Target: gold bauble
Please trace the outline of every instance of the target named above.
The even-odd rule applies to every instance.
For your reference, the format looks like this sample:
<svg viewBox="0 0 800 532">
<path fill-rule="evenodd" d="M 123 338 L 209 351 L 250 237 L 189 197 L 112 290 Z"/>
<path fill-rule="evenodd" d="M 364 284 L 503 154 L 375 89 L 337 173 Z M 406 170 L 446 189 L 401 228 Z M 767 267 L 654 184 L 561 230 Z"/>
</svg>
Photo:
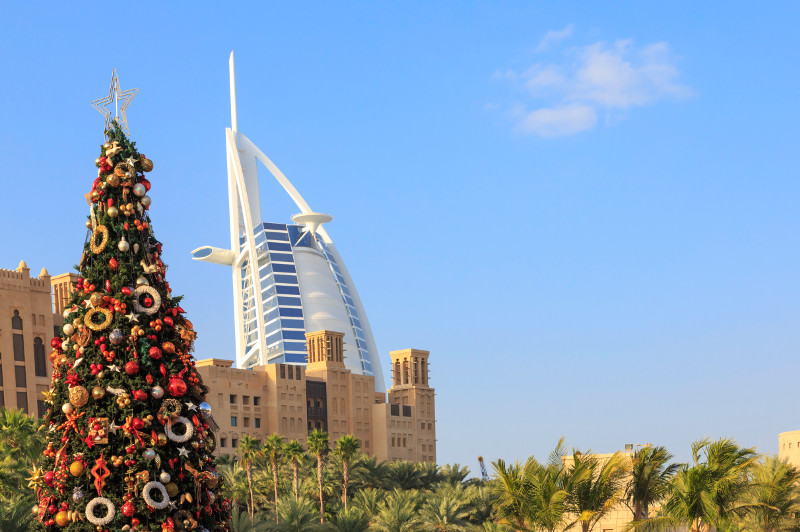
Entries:
<svg viewBox="0 0 800 532">
<path fill-rule="evenodd" d="M 69 468 L 71 476 L 77 477 L 81 476 L 85 470 L 84 464 L 78 461 L 75 461 L 70 464 Z"/>
<path fill-rule="evenodd" d="M 90 297 L 90 303 L 95 307 L 96 307 L 100 306 L 103 302 L 103 295 L 99 292 L 93 292 Z"/>
<path fill-rule="evenodd" d="M 62 510 L 57 513 L 55 517 L 55 521 L 58 526 L 63 527 L 67 526 L 69 524 L 70 520 L 68 512 Z"/>
<path fill-rule="evenodd" d="M 97 157 L 95 161 L 96 166 L 99 167 L 103 164 L 102 163 L 101 157 Z"/>
<path fill-rule="evenodd" d="M 97 201 L 98 200 L 100 196 L 98 191 L 94 190 L 93 189 L 90 196 L 93 201 Z"/>
<path fill-rule="evenodd" d="M 161 446 L 162 446 L 166 445 L 167 441 L 167 437 L 165 433 L 161 433 L 157 435 L 157 438 L 156 445 Z"/>
<path fill-rule="evenodd" d="M 87 220 L 85 223 L 86 228 L 88 229 L 92 227 L 92 223 L 91 220 Z"/>
<path fill-rule="evenodd" d="M 108 208 L 107 213 L 111 218 L 115 218 L 119 216 L 119 211 L 117 207 L 112 206 Z"/>
<path fill-rule="evenodd" d="M 107 177 L 106 182 L 109 186 L 116 187 L 120 186 L 120 177 L 115 174 L 112 174 Z"/>
<path fill-rule="evenodd" d="M 149 159 L 142 157 L 141 161 L 141 165 L 144 172 L 148 172 L 152 171 L 154 166 L 152 161 Z"/>
<path fill-rule="evenodd" d="M 94 387 L 92 390 L 92 397 L 96 400 L 98 400 L 102 398 L 105 394 L 105 390 L 101 387 L 97 386 L 99 387 Z"/>
<path fill-rule="evenodd" d="M 106 150 L 110 149 L 112 146 L 111 142 L 107 142 L 102 145 L 103 149 Z"/>
<path fill-rule="evenodd" d="M 75 318 L 72 323 L 75 328 L 78 329 L 80 328 L 82 323 L 82 319 L 79 317 L 77 318 Z"/>
<path fill-rule="evenodd" d="M 82 386 L 76 386 L 69 389 L 69 397 L 70 403 L 77 407 L 81 407 L 85 405 L 88 400 L 89 394 L 86 388 Z"/>
<path fill-rule="evenodd" d="M 170 482 L 165 485 L 168 494 L 171 498 L 175 497 L 179 492 L 179 488 L 177 484 L 173 482 Z"/>
</svg>

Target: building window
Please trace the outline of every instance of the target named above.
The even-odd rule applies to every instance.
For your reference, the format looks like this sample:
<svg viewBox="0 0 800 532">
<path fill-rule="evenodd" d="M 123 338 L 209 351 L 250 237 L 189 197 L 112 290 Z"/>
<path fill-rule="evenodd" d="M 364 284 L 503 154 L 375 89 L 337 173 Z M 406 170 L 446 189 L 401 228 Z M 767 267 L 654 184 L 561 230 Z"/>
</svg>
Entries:
<svg viewBox="0 0 800 532">
<path fill-rule="evenodd" d="M 0 407 L 5 407 L 4 395 L 4 391 L 0 391 Z"/>
<path fill-rule="evenodd" d="M 23 328 L 22 319 L 19 314 L 19 310 L 15 310 L 12 319 L 11 318 L 12 324 L 12 328 L 16 330 L 22 330 Z"/>
<path fill-rule="evenodd" d="M 250 403 L 250 396 L 244 395 L 243 398 L 243 405 L 249 405 Z"/>
<path fill-rule="evenodd" d="M 254 418 L 254 428 L 258 429 L 261 425 L 261 421 L 260 418 Z"/>
<path fill-rule="evenodd" d="M 285 379 L 286 377 L 286 369 L 284 365 L 282 364 L 280 364 L 280 378 Z"/>
<path fill-rule="evenodd" d="M 244 417 L 243 420 L 244 421 L 243 425 L 245 428 L 249 428 L 249 421 L 250 421 L 248 417 Z"/>
<path fill-rule="evenodd" d="M 298 366 L 296 368 L 296 378 L 297 380 L 301 380 L 302 378 L 301 372 L 301 368 L 302 367 Z"/>
<path fill-rule="evenodd" d="M 235 416 L 231 416 L 231 423 L 230 423 L 232 427 L 236 427 L 237 425 L 237 417 Z"/>
<path fill-rule="evenodd" d="M 392 436 L 392 441 L 391 446 L 394 447 L 395 447 L 395 445 L 396 441 L 394 436 Z"/>
<path fill-rule="evenodd" d="M 290 365 L 288 367 L 288 378 L 290 379 L 294 379 L 294 366 Z"/>
<path fill-rule="evenodd" d="M 222 437 L 224 438 L 220 438 L 220 447 L 222 448 L 226 448 L 227 438 Z"/>
<path fill-rule="evenodd" d="M 34 354 L 35 376 L 40 377 L 47 377 L 46 366 L 45 350 L 43 342 L 41 338 L 37 337 L 34 340 Z"/>
<path fill-rule="evenodd" d="M 253 398 L 253 405 L 255 406 L 259 406 L 260 404 L 260 397 L 256 396 L 254 397 Z"/>
<path fill-rule="evenodd" d="M 24 388 L 27 386 L 26 377 L 26 372 L 24 366 L 15 366 L 16 388 Z"/>
<path fill-rule="evenodd" d="M 230 397 L 230 401 L 229 399 L 230 404 L 236 404 L 237 402 L 237 395 L 235 395 L 231 394 Z"/>
<path fill-rule="evenodd" d="M 25 361 L 24 348 L 24 338 L 22 334 L 15 333 L 13 336 L 13 341 L 14 361 Z"/>
<path fill-rule="evenodd" d="M 234 438 L 232 438 L 232 447 L 235 448 L 237 447 L 238 443 L 238 439 Z"/>
<path fill-rule="evenodd" d="M 37 408 L 38 414 L 37 414 L 39 418 L 44 418 L 47 414 L 47 408 L 45 402 L 42 400 L 37 400 Z"/>
<path fill-rule="evenodd" d="M 21 409 L 25 414 L 29 414 L 28 407 L 28 401 L 27 392 L 17 392 L 17 408 Z"/>
</svg>

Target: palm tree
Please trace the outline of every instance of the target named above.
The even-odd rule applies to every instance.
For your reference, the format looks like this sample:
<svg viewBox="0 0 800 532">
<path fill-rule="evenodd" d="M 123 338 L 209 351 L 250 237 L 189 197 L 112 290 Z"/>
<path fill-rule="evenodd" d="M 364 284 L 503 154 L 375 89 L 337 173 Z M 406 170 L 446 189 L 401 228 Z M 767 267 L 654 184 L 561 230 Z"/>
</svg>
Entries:
<svg viewBox="0 0 800 532">
<path fill-rule="evenodd" d="M 292 440 L 286 444 L 283 450 L 286 457 L 292 464 L 293 474 L 293 489 L 295 497 L 295 501 L 299 499 L 299 465 L 306 453 L 301 444 L 296 440 Z"/>
<path fill-rule="evenodd" d="M 240 441 L 236 453 L 240 455 L 240 461 L 246 473 L 249 494 L 248 513 L 252 520 L 254 513 L 253 478 L 252 471 L 254 461 L 260 456 L 260 449 L 257 441 L 249 436 L 245 435 Z"/>
<path fill-rule="evenodd" d="M 313 504 L 306 499 L 301 499 L 297 501 L 289 499 L 283 499 L 278 506 L 278 511 L 280 524 L 271 524 L 268 529 L 283 532 L 310 532 L 326 530 L 321 524 L 316 522 L 316 516 Z"/>
<path fill-rule="evenodd" d="M 626 489 L 625 497 L 626 503 L 632 512 L 634 520 L 642 520 L 648 518 L 651 504 L 660 502 L 666 495 L 672 479 L 680 464 L 667 464 L 674 457 L 664 446 L 652 446 L 648 445 L 636 451 L 632 458 L 631 473 Z"/>
<path fill-rule="evenodd" d="M 524 528 L 528 514 L 530 498 L 531 478 L 535 470 L 540 467 L 534 458 L 530 457 L 525 464 L 516 463 L 506 466 L 505 460 L 499 459 L 491 464 L 495 472 L 495 477 L 492 481 L 492 488 L 498 500 L 495 509 L 495 513 L 499 519 L 516 523 L 520 528 Z"/>
<path fill-rule="evenodd" d="M 1 408 L 0 413 L 0 446 L 8 453 L 28 461 L 33 461 L 40 458 L 44 449 L 44 438 L 40 436 L 38 432 L 42 426 L 42 421 L 29 416 L 20 410 Z"/>
<path fill-rule="evenodd" d="M 323 487 L 323 459 L 329 450 L 329 437 L 328 433 L 315 429 L 308 436 L 308 447 L 310 452 L 317 457 L 317 475 L 319 491 L 320 517 L 320 522 L 324 524 L 324 510 Z"/>
<path fill-rule="evenodd" d="M 278 463 L 281 458 L 284 447 L 283 439 L 277 434 L 272 434 L 264 443 L 262 452 L 270 462 L 272 470 L 273 484 L 275 500 L 276 516 L 276 524 L 278 521 L 278 514 L 277 510 L 278 504 Z"/>
<path fill-rule="evenodd" d="M 751 529 L 767 532 L 775 532 L 787 530 L 796 530 L 798 526 L 797 516 L 800 512 L 800 470 L 790 465 L 786 459 L 782 460 L 775 457 L 767 457 L 753 468 L 753 477 L 754 485 L 747 499 L 750 506 L 748 522 L 752 523 Z"/>
<path fill-rule="evenodd" d="M 396 488 L 393 493 L 385 500 L 371 525 L 373 530 L 380 532 L 416 532 L 421 530 L 421 520 L 418 515 L 419 498 L 416 490 L 410 490 L 402 491 Z"/>
<path fill-rule="evenodd" d="M 424 524 L 431 529 L 440 532 L 464 532 L 471 529 L 469 518 L 473 511 L 472 502 L 474 496 L 473 492 L 465 490 L 460 484 L 456 486 L 444 483 L 441 488 L 429 496 L 423 505 L 420 513 Z"/>
<path fill-rule="evenodd" d="M 459 463 L 450 465 L 448 464 L 443 466 L 439 469 L 439 473 L 442 480 L 443 481 L 454 485 L 463 483 L 465 479 L 469 476 L 470 472 L 469 468 L 465 466 L 461 467 Z"/>
<path fill-rule="evenodd" d="M 675 475 L 670 488 L 670 493 L 663 507 L 663 516 L 643 521 L 633 521 L 628 528 L 635 528 L 642 524 L 660 525 L 665 524 L 686 526 L 690 532 L 710 532 L 713 528 L 718 530 L 744 514 L 749 507 L 742 498 L 752 486 L 748 472 L 758 458 L 753 448 L 739 448 L 731 439 L 723 439 L 713 442 L 705 438 L 692 444 L 693 465 L 682 465 Z"/>
<path fill-rule="evenodd" d="M 387 482 L 391 487 L 405 490 L 412 489 L 418 489 L 422 487 L 422 472 L 415 463 L 407 461 L 393 461 L 388 464 L 387 469 Z"/>
<path fill-rule="evenodd" d="M 359 440 L 351 435 L 342 435 L 336 443 L 335 453 L 341 458 L 342 462 L 343 479 L 342 484 L 343 491 L 342 496 L 345 512 L 348 507 L 347 495 L 347 491 L 349 480 L 349 466 L 351 461 L 357 456 L 359 449 Z"/>
<path fill-rule="evenodd" d="M 332 519 L 331 530 L 338 532 L 368 532 L 369 528 L 369 517 L 365 512 L 358 508 L 353 508 L 341 511 Z"/>
<path fill-rule="evenodd" d="M 238 506 L 234 506 L 229 523 L 231 532 L 264 532 L 268 529 L 266 523 L 262 516 L 258 514 L 252 518 L 246 513 L 242 513 Z M 5 532 L 6 528 L 0 528 L 4 532 Z"/>
<path fill-rule="evenodd" d="M 615 453 L 606 460 L 601 461 L 594 455 L 589 453 L 583 454 L 578 451 L 573 451 L 572 462 L 566 473 L 566 484 L 569 488 L 566 503 L 567 510 L 576 515 L 575 523 L 579 523 L 583 532 L 589 532 L 599 520 L 609 512 L 620 501 L 625 489 L 624 478 L 627 473 L 621 453 Z"/>
</svg>

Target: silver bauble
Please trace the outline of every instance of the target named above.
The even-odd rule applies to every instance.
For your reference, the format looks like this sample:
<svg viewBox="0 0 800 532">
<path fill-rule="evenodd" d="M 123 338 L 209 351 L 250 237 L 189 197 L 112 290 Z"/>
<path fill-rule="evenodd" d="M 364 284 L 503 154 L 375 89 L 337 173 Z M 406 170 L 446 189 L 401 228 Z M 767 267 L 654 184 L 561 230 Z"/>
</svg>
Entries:
<svg viewBox="0 0 800 532">
<path fill-rule="evenodd" d="M 151 390 L 151 394 L 153 398 L 157 399 L 161 399 L 164 395 L 164 389 L 160 386 L 154 386 Z"/>
<path fill-rule="evenodd" d="M 143 453 L 143 457 L 147 460 L 149 461 L 155 459 L 156 455 L 155 451 L 153 449 L 147 448 Z"/>
<path fill-rule="evenodd" d="M 119 329 L 113 329 L 109 335 L 109 339 L 112 345 L 117 345 L 121 344 L 124 338 L 122 331 Z"/>
<path fill-rule="evenodd" d="M 79 501 L 83 498 L 85 494 L 84 493 L 79 487 L 75 487 L 73 491 L 73 495 L 72 496 L 74 501 Z"/>
<path fill-rule="evenodd" d="M 164 471 L 162 471 L 159 476 L 159 481 L 164 484 L 166 484 L 170 482 L 171 478 L 170 474 Z"/>
<path fill-rule="evenodd" d="M 124 239 L 122 239 L 118 244 L 118 248 L 120 252 L 125 252 L 129 251 L 130 247 L 130 245 L 128 241 Z"/>
<path fill-rule="evenodd" d="M 74 331 L 74 326 L 70 323 L 66 323 L 62 328 L 63 333 L 68 336 L 72 335 Z"/>
<path fill-rule="evenodd" d="M 140 201 L 143 206 L 148 207 L 151 205 L 152 201 L 151 197 L 146 195 L 142 197 Z"/>
<path fill-rule="evenodd" d="M 66 319 L 69 315 L 72 312 L 70 308 L 65 308 L 63 312 L 63 317 Z"/>
<path fill-rule="evenodd" d="M 141 197 L 145 195 L 146 193 L 146 189 L 144 185 L 140 183 L 137 184 L 133 186 L 133 192 L 136 196 Z"/>
<path fill-rule="evenodd" d="M 143 276 L 141 276 L 136 279 L 136 285 L 137 287 L 142 286 L 147 286 L 150 284 L 148 280 Z"/>
<path fill-rule="evenodd" d="M 207 417 L 211 415 L 211 409 L 210 405 L 206 402 L 202 402 L 199 406 L 200 411 L 204 417 Z"/>
<path fill-rule="evenodd" d="M 63 403 L 62 406 L 62 412 L 66 414 L 71 414 L 74 410 L 74 406 L 70 403 Z"/>
</svg>

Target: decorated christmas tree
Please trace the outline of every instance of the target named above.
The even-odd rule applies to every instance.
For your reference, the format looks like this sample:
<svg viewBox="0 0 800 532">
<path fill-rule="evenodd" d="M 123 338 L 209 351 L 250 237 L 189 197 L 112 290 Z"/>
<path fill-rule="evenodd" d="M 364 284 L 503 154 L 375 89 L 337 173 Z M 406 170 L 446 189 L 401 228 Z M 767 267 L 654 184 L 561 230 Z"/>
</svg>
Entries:
<svg viewBox="0 0 800 532">
<path fill-rule="evenodd" d="M 87 198 L 90 202 L 89 233 L 78 268 L 80 275 L 69 306 L 64 311 L 62 334 L 52 340 L 53 377 L 50 391 L 45 393 L 48 409 L 45 425 L 47 442 L 45 454 L 29 480 L 37 493 L 39 518 L 45 530 L 92 531 L 115 531 L 228 530 L 229 502 L 220 495 L 222 478 L 217 474 L 212 454 L 216 445 L 205 388 L 191 353 L 196 334 L 180 305 L 180 297 L 173 298 L 161 257 L 162 244 L 156 240 L 148 213 L 150 183 L 144 174 L 153 170 L 153 163 L 138 151 L 115 119 L 106 130 L 107 140 L 95 162 L 99 170 Z"/>
</svg>

